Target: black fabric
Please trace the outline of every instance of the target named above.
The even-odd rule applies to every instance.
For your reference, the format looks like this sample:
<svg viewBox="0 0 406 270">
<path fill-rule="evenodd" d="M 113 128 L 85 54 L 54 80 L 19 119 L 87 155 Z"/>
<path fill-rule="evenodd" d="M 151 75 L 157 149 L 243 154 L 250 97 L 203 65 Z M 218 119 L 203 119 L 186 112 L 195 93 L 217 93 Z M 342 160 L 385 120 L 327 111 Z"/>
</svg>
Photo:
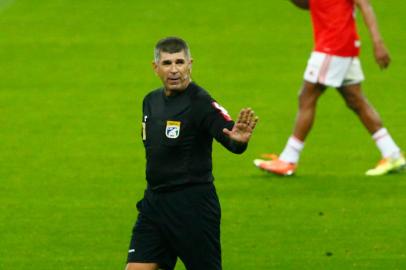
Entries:
<svg viewBox="0 0 406 270">
<path fill-rule="evenodd" d="M 223 128 L 231 129 L 234 123 L 223 110 L 207 92 L 192 81 L 185 90 L 174 96 L 166 97 L 163 89 L 158 89 L 148 94 L 143 101 L 143 140 L 146 151 L 146 177 L 149 189 L 156 190 L 168 188 L 179 185 L 194 183 L 211 182 L 215 179 L 212 174 L 212 142 L 214 138 L 230 151 L 238 154 L 244 152 L 247 146 L 246 144 L 238 144 L 229 139 L 223 132 Z M 177 136 L 168 137 L 168 128 L 171 122 L 175 122 L 179 124 Z"/>
<path fill-rule="evenodd" d="M 220 226 L 221 212 L 219 202 L 214 185 L 210 183 L 187 186 L 169 191 L 158 191 L 146 190 L 143 198 L 137 205 L 139 216 L 134 228 L 129 251 L 128 262 L 154 262 L 159 264 L 162 269 L 173 270 L 178 256 L 185 265 L 187 270 L 221 270 Z"/>
</svg>

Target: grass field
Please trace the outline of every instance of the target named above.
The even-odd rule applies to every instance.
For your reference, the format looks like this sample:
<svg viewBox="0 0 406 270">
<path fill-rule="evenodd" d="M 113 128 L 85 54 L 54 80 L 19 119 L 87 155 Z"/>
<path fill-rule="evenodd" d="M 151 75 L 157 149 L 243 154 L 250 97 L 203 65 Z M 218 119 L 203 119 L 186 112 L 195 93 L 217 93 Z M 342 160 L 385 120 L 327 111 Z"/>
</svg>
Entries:
<svg viewBox="0 0 406 270">
<path fill-rule="evenodd" d="M 40 0 L 0 0 L 0 270 L 39 269 L 123 269 L 132 226 L 137 214 L 134 203 L 142 196 L 144 186 L 144 149 L 139 135 L 142 97 L 160 84 L 151 69 L 153 47 L 158 39 L 170 35 L 180 36 L 188 40 L 194 58 L 193 77 L 235 116 L 241 107 L 252 106 L 261 119 L 248 151 L 243 156 L 234 156 L 216 144 L 214 150 L 214 173 L 223 211 L 222 236 L 224 269 L 406 269 L 406 173 L 375 178 L 364 177 L 364 171 L 376 163 L 380 156 L 371 138 L 332 88 L 320 101 L 315 126 L 306 143 L 297 175 L 291 178 L 275 177 L 256 170 L 251 161 L 261 153 L 281 151 L 291 131 L 296 111 L 298 91 L 307 59 L 312 47 L 311 29 L 308 14 L 283 1 L 186 1 Z M 383 72 L 375 65 L 367 32 L 360 19 L 360 32 L 363 38 L 362 62 L 367 79 L 364 85 L 365 93 L 380 113 L 386 126 L 401 147 L 406 150 L 406 81 L 405 24 L 406 4 L 402 1 L 373 1 L 383 34 L 393 59 L 392 67 Z M 180 261 L 176 269 L 185 269 Z"/>
</svg>

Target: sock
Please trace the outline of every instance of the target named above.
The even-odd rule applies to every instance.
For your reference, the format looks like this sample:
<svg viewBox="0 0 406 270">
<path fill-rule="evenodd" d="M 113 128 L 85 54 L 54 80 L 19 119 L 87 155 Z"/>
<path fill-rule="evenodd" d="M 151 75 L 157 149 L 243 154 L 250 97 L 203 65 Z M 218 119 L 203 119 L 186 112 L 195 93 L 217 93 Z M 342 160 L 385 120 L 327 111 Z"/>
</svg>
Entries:
<svg viewBox="0 0 406 270">
<path fill-rule="evenodd" d="M 377 146 L 381 153 L 383 158 L 389 158 L 387 157 L 395 158 L 399 158 L 400 156 L 400 149 L 393 140 L 386 128 L 381 128 L 372 135 L 372 137 L 375 141 Z"/>
<path fill-rule="evenodd" d="M 304 147 L 304 142 L 301 141 L 292 135 L 288 140 L 288 141 L 284 149 L 279 158 L 280 160 L 291 163 L 297 163 L 299 159 L 300 155 L 300 153 Z"/>
</svg>

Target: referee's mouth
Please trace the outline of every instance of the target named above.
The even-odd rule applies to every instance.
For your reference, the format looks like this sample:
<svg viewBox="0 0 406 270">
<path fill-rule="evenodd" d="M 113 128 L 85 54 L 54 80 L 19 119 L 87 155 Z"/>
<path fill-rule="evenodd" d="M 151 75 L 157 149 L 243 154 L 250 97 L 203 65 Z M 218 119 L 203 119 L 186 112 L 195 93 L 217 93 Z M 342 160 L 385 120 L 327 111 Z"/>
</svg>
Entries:
<svg viewBox="0 0 406 270">
<path fill-rule="evenodd" d="M 180 77 L 178 78 L 168 78 L 167 80 L 169 84 L 175 85 L 180 83 Z"/>
</svg>

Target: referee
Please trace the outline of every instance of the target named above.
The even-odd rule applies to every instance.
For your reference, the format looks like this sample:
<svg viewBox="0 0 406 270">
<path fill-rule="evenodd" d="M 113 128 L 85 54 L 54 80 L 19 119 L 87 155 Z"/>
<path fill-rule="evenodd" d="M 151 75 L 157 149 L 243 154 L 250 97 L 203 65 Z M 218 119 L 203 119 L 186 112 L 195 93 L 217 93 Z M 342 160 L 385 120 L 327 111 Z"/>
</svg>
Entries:
<svg viewBox="0 0 406 270">
<path fill-rule="evenodd" d="M 219 202 L 213 182 L 212 167 L 212 142 L 214 138 L 230 151 L 237 154 L 243 154 L 258 119 L 250 108 L 242 109 L 235 124 L 226 111 L 206 91 L 191 80 L 192 59 L 186 41 L 176 37 L 169 37 L 161 40 L 156 44 L 153 68 L 162 81 L 163 87 L 150 92 L 143 100 L 142 138 L 146 153 L 146 169 L 147 187 L 142 200 L 137 203 L 139 214 L 133 229 L 127 260 L 127 270 L 153 270 L 160 269 L 171 270 L 175 267 L 177 258 L 180 258 L 188 270 L 221 270 L 220 224 L 221 214 Z"/>
</svg>

